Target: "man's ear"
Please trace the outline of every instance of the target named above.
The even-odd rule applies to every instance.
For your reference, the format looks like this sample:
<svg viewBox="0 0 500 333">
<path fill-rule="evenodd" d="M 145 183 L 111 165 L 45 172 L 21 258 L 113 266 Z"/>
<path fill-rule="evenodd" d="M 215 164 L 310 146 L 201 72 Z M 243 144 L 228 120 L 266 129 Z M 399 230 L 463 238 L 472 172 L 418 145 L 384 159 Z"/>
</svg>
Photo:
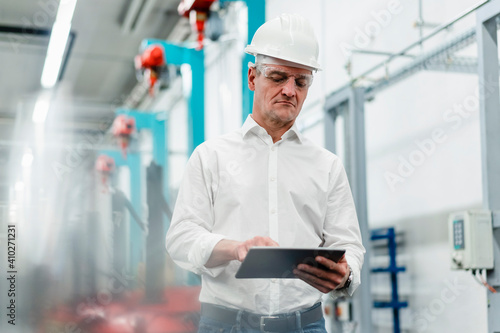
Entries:
<svg viewBox="0 0 500 333">
<path fill-rule="evenodd" d="M 255 85 L 256 71 L 254 67 L 248 69 L 248 86 L 251 91 L 255 91 Z"/>
</svg>

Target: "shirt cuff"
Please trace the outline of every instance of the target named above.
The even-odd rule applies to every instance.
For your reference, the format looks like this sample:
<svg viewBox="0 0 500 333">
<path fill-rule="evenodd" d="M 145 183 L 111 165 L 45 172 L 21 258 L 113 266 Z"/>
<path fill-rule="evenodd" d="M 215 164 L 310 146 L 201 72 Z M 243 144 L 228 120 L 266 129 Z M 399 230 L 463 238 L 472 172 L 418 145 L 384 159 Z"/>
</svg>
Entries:
<svg viewBox="0 0 500 333">
<path fill-rule="evenodd" d="M 204 234 L 199 237 L 189 252 L 188 259 L 194 267 L 195 273 L 200 275 L 205 274 L 214 277 L 222 273 L 227 265 L 223 265 L 212 268 L 206 268 L 205 265 L 209 259 L 216 244 L 226 237 L 218 234 Z"/>
</svg>

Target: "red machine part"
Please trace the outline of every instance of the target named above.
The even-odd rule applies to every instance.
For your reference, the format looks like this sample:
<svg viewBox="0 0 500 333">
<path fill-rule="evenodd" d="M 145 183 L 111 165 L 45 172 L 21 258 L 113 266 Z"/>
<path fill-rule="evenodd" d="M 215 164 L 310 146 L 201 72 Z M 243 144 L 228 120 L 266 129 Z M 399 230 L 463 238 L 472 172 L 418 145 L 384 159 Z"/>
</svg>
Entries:
<svg viewBox="0 0 500 333">
<path fill-rule="evenodd" d="M 159 45 L 152 45 L 146 48 L 142 54 L 136 56 L 134 60 L 136 69 L 139 70 L 144 70 L 145 76 L 149 79 L 150 87 L 150 95 L 153 95 L 155 85 L 158 80 L 160 71 L 162 67 L 166 66 L 165 59 L 165 52 L 163 48 Z"/>
<path fill-rule="evenodd" d="M 152 45 L 146 48 L 142 54 L 135 57 L 135 63 L 136 69 L 145 68 L 150 68 L 157 67 L 165 65 L 165 53 L 163 48 L 159 45 Z"/>
<path fill-rule="evenodd" d="M 105 192 L 107 188 L 106 184 L 110 174 L 114 171 L 115 167 L 115 163 L 114 159 L 109 156 L 105 155 L 100 155 L 97 159 L 95 164 L 95 168 L 101 175 L 101 177 L 102 183 L 105 188 L 103 191 Z"/>
<path fill-rule="evenodd" d="M 210 8 L 210 7 L 215 0 L 181 0 L 180 5 L 179 3 L 178 10 L 179 14 L 188 18 L 190 14 L 189 14 L 192 10 L 209 13 L 208 12 Z"/>
<path fill-rule="evenodd" d="M 125 115 L 120 115 L 115 118 L 112 128 L 113 135 L 118 136 L 130 136 L 133 132 L 135 129 L 135 119 L 130 117 L 128 117 Z"/>
<path fill-rule="evenodd" d="M 201 50 L 203 46 L 205 23 L 207 19 L 210 7 L 215 0 L 182 0 L 178 6 L 178 10 L 179 14 L 186 17 L 190 19 L 190 21 L 193 31 L 197 33 L 197 50 Z"/>
<path fill-rule="evenodd" d="M 197 32 L 197 45 L 196 50 L 201 50 L 203 47 L 204 34 L 205 24 L 207 17 L 208 16 L 206 12 L 195 11 L 191 11 L 190 20 L 191 25 L 193 31 Z"/>
<path fill-rule="evenodd" d="M 132 135 L 135 130 L 135 118 L 130 118 L 125 115 L 120 115 L 115 118 L 112 127 L 112 132 L 114 136 L 118 139 L 120 146 L 122 150 L 123 157 L 126 158 L 126 151 L 129 145 L 130 140 Z"/>
<path fill-rule="evenodd" d="M 109 174 L 114 171 L 115 165 L 114 159 L 109 156 L 105 155 L 100 155 L 97 159 L 95 166 L 95 169 L 100 172 L 104 173 Z"/>
</svg>

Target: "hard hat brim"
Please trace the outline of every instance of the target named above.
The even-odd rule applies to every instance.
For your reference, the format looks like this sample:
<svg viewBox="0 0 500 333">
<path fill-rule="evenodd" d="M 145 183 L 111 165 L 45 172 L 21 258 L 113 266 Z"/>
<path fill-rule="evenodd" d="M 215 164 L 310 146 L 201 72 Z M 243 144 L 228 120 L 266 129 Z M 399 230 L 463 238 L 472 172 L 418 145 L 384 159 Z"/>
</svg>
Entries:
<svg viewBox="0 0 500 333">
<path fill-rule="evenodd" d="M 296 59 L 271 52 L 261 51 L 263 50 L 258 50 L 250 44 L 245 47 L 244 52 L 246 53 L 255 56 L 255 57 L 260 54 L 261 55 L 267 56 L 275 58 L 284 60 L 289 62 L 298 64 L 303 65 L 298 67 L 302 67 L 304 66 L 306 67 L 312 71 L 321 71 L 322 69 L 319 64 L 315 61 L 311 59 L 310 61 L 299 61 Z"/>
</svg>

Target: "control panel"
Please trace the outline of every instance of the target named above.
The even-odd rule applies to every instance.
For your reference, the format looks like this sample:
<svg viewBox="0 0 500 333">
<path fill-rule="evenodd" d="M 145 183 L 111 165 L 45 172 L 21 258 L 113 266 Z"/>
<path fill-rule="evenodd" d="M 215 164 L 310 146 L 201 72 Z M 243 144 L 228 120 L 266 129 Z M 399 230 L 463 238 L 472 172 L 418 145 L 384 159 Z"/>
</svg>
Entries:
<svg viewBox="0 0 500 333">
<path fill-rule="evenodd" d="M 470 210 L 450 214 L 448 222 L 449 228 L 449 235 L 451 255 L 451 269 L 493 269 L 493 240 L 492 215 L 490 211 L 482 210 Z"/>
</svg>

